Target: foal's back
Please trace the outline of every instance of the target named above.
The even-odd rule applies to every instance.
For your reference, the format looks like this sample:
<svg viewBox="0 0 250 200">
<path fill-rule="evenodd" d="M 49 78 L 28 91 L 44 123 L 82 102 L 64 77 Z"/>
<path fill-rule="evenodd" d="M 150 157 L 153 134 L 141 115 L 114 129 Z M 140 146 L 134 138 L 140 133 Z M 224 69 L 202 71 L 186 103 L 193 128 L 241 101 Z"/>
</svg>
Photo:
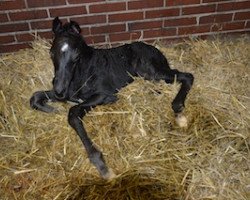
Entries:
<svg viewBox="0 0 250 200">
<path fill-rule="evenodd" d="M 140 42 L 132 42 L 134 43 L 122 45 L 118 47 L 107 49 L 96 49 L 94 59 L 98 58 L 100 61 L 95 60 L 93 61 L 101 64 L 108 64 L 107 68 L 111 68 L 115 70 L 118 74 L 123 72 L 124 73 L 128 73 L 134 76 L 140 76 L 150 80 L 159 78 L 161 74 L 166 74 L 170 69 L 168 62 L 164 55 L 156 48 L 154 46 L 150 45 Z"/>
</svg>

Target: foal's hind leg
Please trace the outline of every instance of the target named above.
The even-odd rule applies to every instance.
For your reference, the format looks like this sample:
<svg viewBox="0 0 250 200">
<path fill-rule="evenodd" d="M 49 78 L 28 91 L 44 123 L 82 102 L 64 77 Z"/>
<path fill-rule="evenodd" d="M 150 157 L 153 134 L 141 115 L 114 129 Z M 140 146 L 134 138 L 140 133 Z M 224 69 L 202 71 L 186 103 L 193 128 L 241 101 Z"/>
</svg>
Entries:
<svg viewBox="0 0 250 200">
<path fill-rule="evenodd" d="M 176 121 L 179 126 L 183 127 L 187 126 L 187 121 L 185 117 L 181 115 L 181 113 L 183 110 L 185 106 L 185 102 L 187 94 L 188 94 L 190 89 L 191 89 L 194 79 L 193 75 L 190 73 L 179 72 L 178 70 L 171 70 L 165 75 L 165 79 L 166 83 L 173 83 L 176 77 L 177 82 L 181 83 L 181 87 L 178 93 L 172 103 L 172 108 L 176 116 Z"/>
</svg>

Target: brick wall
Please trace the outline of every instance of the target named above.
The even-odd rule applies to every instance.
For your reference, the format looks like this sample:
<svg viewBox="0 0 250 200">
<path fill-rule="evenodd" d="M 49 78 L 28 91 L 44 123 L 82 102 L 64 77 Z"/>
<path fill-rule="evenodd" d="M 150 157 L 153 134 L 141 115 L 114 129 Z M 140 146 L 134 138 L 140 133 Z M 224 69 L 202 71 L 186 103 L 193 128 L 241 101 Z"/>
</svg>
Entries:
<svg viewBox="0 0 250 200">
<path fill-rule="evenodd" d="M 243 33 L 250 32 L 250 0 L 135 0 L 36 0 L 0 0 L 0 53 L 3 52 L 15 51 L 21 48 L 28 47 L 29 42 L 35 38 L 31 34 L 37 34 L 46 38 L 52 38 L 51 27 L 51 22 L 55 16 L 59 16 L 64 21 L 75 20 L 81 25 L 82 33 L 89 44 L 121 43 L 136 40 L 152 41 L 157 39 L 174 40 L 180 38 L 191 36 L 204 36 L 216 33 Z"/>
</svg>

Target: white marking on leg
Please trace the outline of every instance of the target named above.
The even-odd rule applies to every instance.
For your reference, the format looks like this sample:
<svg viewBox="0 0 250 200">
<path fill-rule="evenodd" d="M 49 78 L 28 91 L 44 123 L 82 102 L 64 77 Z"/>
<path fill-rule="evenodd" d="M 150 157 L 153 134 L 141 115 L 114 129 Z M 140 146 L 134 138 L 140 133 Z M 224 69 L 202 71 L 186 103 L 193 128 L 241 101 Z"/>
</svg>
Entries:
<svg viewBox="0 0 250 200">
<path fill-rule="evenodd" d="M 68 50 L 69 45 L 66 43 L 65 42 L 61 48 L 61 51 L 64 52 Z"/>
<path fill-rule="evenodd" d="M 184 115 L 180 114 L 177 114 L 176 118 L 175 119 L 178 126 L 182 128 L 186 128 L 188 125 L 187 119 Z"/>
<path fill-rule="evenodd" d="M 116 177 L 116 175 L 111 168 L 109 168 L 107 173 L 103 176 L 104 179 L 110 181 Z"/>
</svg>

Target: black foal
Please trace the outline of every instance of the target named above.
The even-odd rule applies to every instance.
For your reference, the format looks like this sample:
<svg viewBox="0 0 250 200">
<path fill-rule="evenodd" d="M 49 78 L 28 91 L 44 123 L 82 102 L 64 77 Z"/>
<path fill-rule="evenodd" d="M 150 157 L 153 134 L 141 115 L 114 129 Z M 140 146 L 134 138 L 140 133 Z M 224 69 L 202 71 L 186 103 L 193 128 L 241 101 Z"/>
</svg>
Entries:
<svg viewBox="0 0 250 200">
<path fill-rule="evenodd" d="M 53 89 L 49 91 L 43 91 L 35 92 L 30 100 L 31 107 L 38 110 L 46 112 L 54 112 L 54 108 L 46 104 L 49 100 L 54 101 L 70 101 L 78 104 L 70 108 L 68 116 L 68 122 L 77 133 L 83 143 L 89 158 L 103 178 L 112 178 L 112 172 L 106 165 L 102 154 L 95 146 L 87 134 L 81 120 L 92 108 L 98 105 L 106 104 L 115 102 L 117 99 L 116 93 L 123 87 L 134 81 L 131 76 L 140 76 L 150 80 L 165 80 L 166 83 L 173 83 L 175 79 L 182 84 L 180 90 L 172 103 L 172 108 L 177 117 L 182 112 L 186 97 L 193 84 L 193 75 L 189 73 L 185 73 L 170 69 L 167 60 L 159 50 L 152 46 L 139 42 L 124 45 L 116 48 L 106 49 L 95 49 L 87 45 L 80 34 L 81 30 L 78 24 L 72 21 L 63 25 L 57 16 L 53 21 L 53 31 L 55 36 L 53 42 L 50 52 L 54 67 Z M 184 126 L 186 122 L 183 116 Z"/>
</svg>

